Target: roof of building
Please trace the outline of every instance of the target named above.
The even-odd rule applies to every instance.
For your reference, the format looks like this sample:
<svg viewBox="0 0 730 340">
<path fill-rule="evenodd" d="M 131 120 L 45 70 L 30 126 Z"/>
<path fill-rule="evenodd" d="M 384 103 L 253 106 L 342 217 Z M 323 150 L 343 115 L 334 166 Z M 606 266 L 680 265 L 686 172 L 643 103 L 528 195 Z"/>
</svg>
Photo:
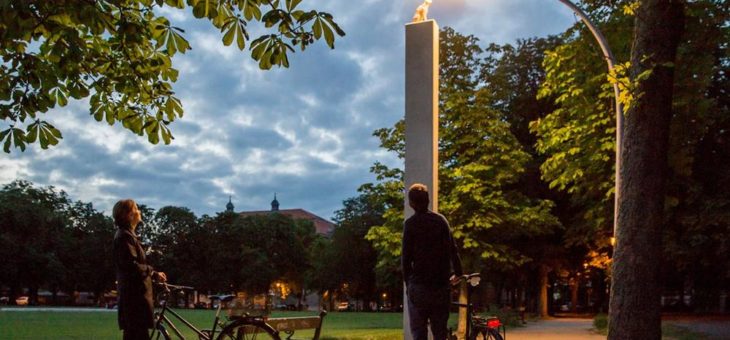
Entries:
<svg viewBox="0 0 730 340">
<path fill-rule="evenodd" d="M 238 212 L 242 216 L 249 216 L 262 215 L 274 213 L 279 213 L 290 217 L 294 219 L 302 219 L 311 221 L 314 225 L 317 233 L 323 235 L 329 235 L 333 229 L 334 231 L 335 224 L 303 209 L 282 209 L 274 211 L 270 210 L 256 211 Z"/>
</svg>

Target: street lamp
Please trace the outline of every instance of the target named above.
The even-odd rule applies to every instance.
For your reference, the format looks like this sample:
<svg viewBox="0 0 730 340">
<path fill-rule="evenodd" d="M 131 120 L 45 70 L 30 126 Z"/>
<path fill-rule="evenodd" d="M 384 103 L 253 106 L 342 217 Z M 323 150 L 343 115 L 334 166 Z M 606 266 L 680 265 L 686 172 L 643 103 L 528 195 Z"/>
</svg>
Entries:
<svg viewBox="0 0 730 340">
<path fill-rule="evenodd" d="M 615 247 L 615 240 L 618 223 L 618 216 L 621 176 L 620 178 L 621 158 L 621 150 L 623 131 L 623 109 L 620 100 L 620 90 L 617 82 L 613 83 L 615 99 L 616 123 L 616 140 L 615 163 L 615 189 L 613 234 L 611 238 L 611 245 Z M 589 29 L 601 47 L 603 54 L 608 66 L 609 74 L 613 72 L 616 61 L 607 41 L 596 25 L 592 22 L 584 11 L 568 0 L 558 0 L 571 9 L 575 14 L 579 16 L 584 23 Z"/>
</svg>

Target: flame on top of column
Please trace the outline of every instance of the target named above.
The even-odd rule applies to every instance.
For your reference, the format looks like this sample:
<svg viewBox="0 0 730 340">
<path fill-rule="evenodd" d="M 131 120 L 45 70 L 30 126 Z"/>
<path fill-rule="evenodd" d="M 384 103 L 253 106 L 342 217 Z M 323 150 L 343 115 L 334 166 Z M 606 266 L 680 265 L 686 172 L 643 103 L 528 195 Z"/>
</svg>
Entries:
<svg viewBox="0 0 730 340">
<path fill-rule="evenodd" d="M 432 2 L 432 0 L 424 0 L 424 3 L 418 6 L 412 19 L 412 22 L 416 23 L 417 22 L 421 22 L 427 20 L 427 18 L 428 10 Z"/>
</svg>

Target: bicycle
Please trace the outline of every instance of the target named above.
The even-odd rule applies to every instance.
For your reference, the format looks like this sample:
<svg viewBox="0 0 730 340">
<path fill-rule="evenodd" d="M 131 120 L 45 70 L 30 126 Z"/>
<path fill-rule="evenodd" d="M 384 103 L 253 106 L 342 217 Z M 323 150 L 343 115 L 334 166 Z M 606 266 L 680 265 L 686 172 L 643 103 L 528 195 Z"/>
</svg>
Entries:
<svg viewBox="0 0 730 340">
<path fill-rule="evenodd" d="M 493 316 L 483 317 L 478 315 L 474 315 L 473 305 L 470 301 L 475 287 L 479 285 L 481 279 L 479 273 L 473 273 L 460 276 L 458 282 L 467 281 L 467 299 L 466 304 L 452 301 L 452 305 L 466 308 L 466 319 L 470 322 L 466 322 L 465 340 L 502 340 L 506 339 L 506 329 L 497 316 Z M 457 334 L 450 329 L 450 335 L 449 340 L 457 340 Z"/>
<path fill-rule="evenodd" d="M 162 282 L 155 284 L 163 289 L 159 295 L 160 309 L 154 316 L 155 324 L 149 339 L 160 339 L 171 340 L 169 329 L 180 339 L 185 339 L 182 333 L 171 321 L 167 314 L 172 315 L 188 328 L 197 334 L 199 340 L 210 340 L 214 339 L 221 340 L 250 340 L 257 339 L 280 340 L 279 332 L 266 322 L 266 317 L 257 315 L 251 315 L 245 312 L 240 315 L 229 313 L 227 322 L 221 316 L 222 307 L 235 300 L 235 296 L 231 295 L 222 296 L 220 302 L 217 307 L 212 329 L 199 329 L 169 307 L 167 301 L 173 291 L 193 290 L 194 288 L 185 286 L 173 285 Z"/>
</svg>

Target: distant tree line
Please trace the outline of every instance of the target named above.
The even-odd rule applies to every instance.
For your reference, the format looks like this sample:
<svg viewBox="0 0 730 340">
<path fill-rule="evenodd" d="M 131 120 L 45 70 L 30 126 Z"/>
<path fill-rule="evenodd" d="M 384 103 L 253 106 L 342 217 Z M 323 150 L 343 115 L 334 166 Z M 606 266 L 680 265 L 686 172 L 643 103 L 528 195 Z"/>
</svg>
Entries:
<svg viewBox="0 0 730 340">
<path fill-rule="evenodd" d="M 93 208 L 91 204 L 78 201 L 74 202 L 66 194 L 51 187 L 39 188 L 26 181 L 16 181 L 2 187 L 0 191 L 0 270 L 0 287 L 9 289 L 10 301 L 22 293 L 22 289 L 28 289 L 32 304 L 36 302 L 39 289 L 47 289 L 53 293 L 54 299 L 58 292 L 88 291 L 100 296 L 114 285 L 114 270 L 111 259 L 112 255 L 111 244 L 115 230 L 111 219 Z"/>
<path fill-rule="evenodd" d="M 150 260 L 157 269 L 166 272 L 171 282 L 193 286 L 203 293 L 225 293 L 244 291 L 255 294 L 267 293 L 274 282 L 285 282 L 294 295 L 301 298 L 302 294 L 331 292 L 327 296 L 339 298 L 355 297 L 366 298 L 375 296 L 373 272 L 375 253 L 371 250 L 358 251 L 369 244 L 362 239 L 365 223 L 356 226 L 351 220 L 336 229 L 331 239 L 317 234 L 311 221 L 294 219 L 278 213 L 256 216 L 244 216 L 231 212 L 222 212 L 212 216 L 197 217 L 189 208 L 168 206 L 155 210 L 140 203 L 145 226 L 139 228 L 138 233 Z M 92 204 L 73 200 L 63 191 L 50 187 L 38 187 L 27 181 L 17 180 L 0 188 L 0 259 L 0 289 L 6 290 L 12 301 L 27 289 L 31 302 L 36 304 L 39 290 L 48 290 L 53 294 L 52 303 L 59 292 L 90 291 L 101 301 L 103 294 L 116 288 L 111 245 L 116 229 L 111 218 L 94 208 Z"/>
</svg>

